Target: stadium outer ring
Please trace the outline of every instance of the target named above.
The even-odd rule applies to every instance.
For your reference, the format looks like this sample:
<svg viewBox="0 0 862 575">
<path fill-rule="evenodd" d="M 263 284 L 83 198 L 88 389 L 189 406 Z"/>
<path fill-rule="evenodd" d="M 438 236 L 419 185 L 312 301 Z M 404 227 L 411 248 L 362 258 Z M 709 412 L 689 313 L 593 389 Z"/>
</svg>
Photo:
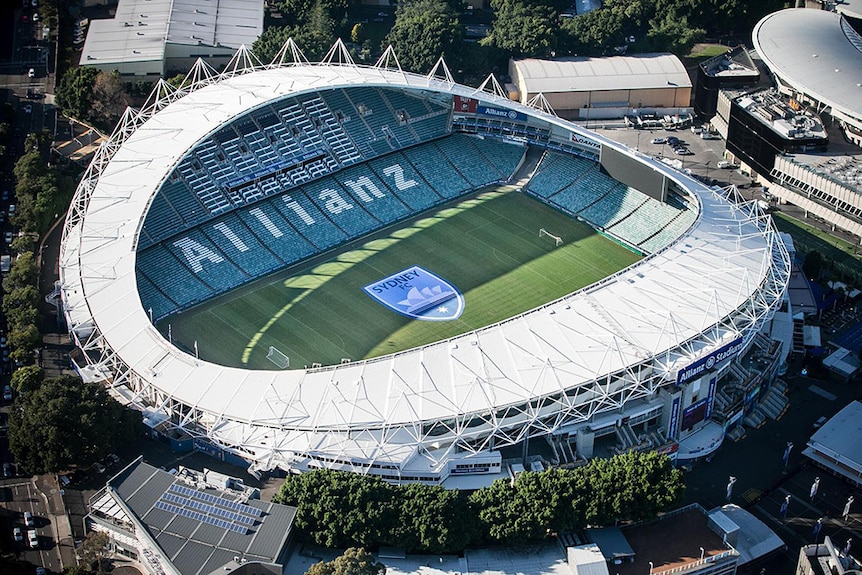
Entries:
<svg viewBox="0 0 862 575">
<path fill-rule="evenodd" d="M 630 400 L 652 397 L 660 387 L 674 384 L 678 370 L 741 337 L 744 351 L 783 300 L 790 268 L 788 254 L 770 220 L 753 202 L 739 203 L 735 188 L 711 189 L 673 169 L 547 113 L 431 75 L 425 77 L 382 66 L 364 67 L 349 63 L 241 65 L 239 57 L 219 76 L 199 61 L 188 77 L 189 86 L 175 91 L 161 81 L 142 110 L 129 109 L 107 143 L 102 145 L 78 186 L 65 222 L 60 259 L 61 292 L 70 334 L 82 352 L 77 370 L 84 378 L 103 381 L 118 400 L 143 411 L 150 425 L 177 429 L 251 462 L 250 471 L 278 468 L 295 471 L 323 467 L 439 481 L 449 474 L 449 462 L 515 443 L 620 407 Z M 481 99 L 493 105 L 542 118 L 572 137 L 599 147 L 613 147 L 673 179 L 700 205 L 697 220 L 685 234 L 666 248 L 589 287 L 503 322 L 447 340 L 388 356 L 321 368 L 283 371 L 242 370 L 200 361 L 168 343 L 151 323 L 138 298 L 135 271 L 135 242 L 148 208 L 162 180 L 198 140 L 254 106 L 306 90 L 359 84 L 428 89 Z"/>
</svg>

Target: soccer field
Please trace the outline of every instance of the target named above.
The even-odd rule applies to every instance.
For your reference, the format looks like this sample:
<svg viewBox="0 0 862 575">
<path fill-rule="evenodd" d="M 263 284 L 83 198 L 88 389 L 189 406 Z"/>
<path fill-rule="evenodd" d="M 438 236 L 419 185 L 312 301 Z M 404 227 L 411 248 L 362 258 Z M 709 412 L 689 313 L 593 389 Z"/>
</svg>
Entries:
<svg viewBox="0 0 862 575">
<path fill-rule="evenodd" d="M 279 272 L 161 322 L 159 328 L 166 333 L 170 322 L 174 344 L 192 351 L 196 341 L 201 359 L 231 366 L 259 369 L 278 369 L 266 356 L 271 345 L 289 357 L 291 368 L 367 358 L 397 352 L 480 328 L 533 308 L 595 282 L 637 261 L 641 257 L 571 218 L 522 193 L 504 188 L 482 193 L 380 232 L 308 263 Z M 362 289 L 366 286 L 417 265 L 447 281 L 465 297 L 462 316 L 450 321 L 423 321 L 403 316 L 375 300 Z M 538 237 L 540 227 L 564 240 L 558 248 L 550 237 Z"/>
</svg>

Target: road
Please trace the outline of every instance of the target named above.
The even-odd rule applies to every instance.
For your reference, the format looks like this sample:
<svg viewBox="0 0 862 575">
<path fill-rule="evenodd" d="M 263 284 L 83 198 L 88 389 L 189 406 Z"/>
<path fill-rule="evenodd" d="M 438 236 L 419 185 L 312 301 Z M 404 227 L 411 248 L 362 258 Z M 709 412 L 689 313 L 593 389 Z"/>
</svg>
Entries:
<svg viewBox="0 0 862 575">
<path fill-rule="evenodd" d="M 37 566 L 42 566 L 52 572 L 59 573 L 62 569 L 56 547 L 56 534 L 48 510 L 45 495 L 37 489 L 35 483 L 29 478 L 14 478 L 3 480 L 2 485 L 5 497 L 10 499 L 3 504 L 6 511 L 4 515 L 5 525 L 4 533 L 10 533 L 14 527 L 20 527 L 24 535 L 24 542 L 13 542 L 15 554 L 21 559 Z M 23 514 L 26 510 L 32 513 L 39 540 L 39 549 L 32 549 L 28 546 L 27 531 L 31 528 L 25 527 Z"/>
</svg>

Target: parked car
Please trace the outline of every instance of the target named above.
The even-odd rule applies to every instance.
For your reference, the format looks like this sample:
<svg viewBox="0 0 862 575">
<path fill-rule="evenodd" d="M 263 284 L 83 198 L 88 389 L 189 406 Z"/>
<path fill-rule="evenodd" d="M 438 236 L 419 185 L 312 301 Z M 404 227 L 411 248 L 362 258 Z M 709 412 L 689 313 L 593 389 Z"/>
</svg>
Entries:
<svg viewBox="0 0 862 575">
<path fill-rule="evenodd" d="M 34 529 L 28 530 L 27 534 L 28 538 L 29 546 L 32 549 L 38 549 L 39 547 L 38 532 Z"/>
<path fill-rule="evenodd" d="M 97 462 L 93 463 L 92 467 L 97 473 L 101 474 L 105 473 L 106 469 L 103 465 Z"/>
<path fill-rule="evenodd" d="M 724 169 L 730 168 L 734 167 L 732 163 L 726 160 L 721 160 L 716 163 L 717 168 Z"/>
<path fill-rule="evenodd" d="M 4 478 L 8 478 L 12 477 L 12 471 L 11 464 L 8 462 L 4 462 L 3 465 L 3 474 Z"/>
<path fill-rule="evenodd" d="M 12 401 L 13 397 L 13 395 L 12 390 L 10 385 L 5 385 L 3 389 L 3 400 L 9 402 L 7 401 Z"/>
<path fill-rule="evenodd" d="M 652 145 L 653 144 L 662 144 L 666 143 L 666 139 L 662 137 L 656 137 L 651 140 Z"/>
<path fill-rule="evenodd" d="M 24 511 L 23 514 L 24 522 L 26 527 L 33 527 L 35 526 L 35 522 L 32 513 L 29 511 Z"/>
<path fill-rule="evenodd" d="M 15 527 L 13 530 L 13 537 L 14 541 L 18 542 L 22 542 L 23 540 L 23 533 L 20 527 Z"/>
<path fill-rule="evenodd" d="M 35 70 L 34 68 L 30 68 L 28 71 L 28 78 L 35 78 Z"/>
<path fill-rule="evenodd" d="M 671 146 L 675 146 L 681 142 L 679 138 L 674 136 L 671 136 L 667 138 L 667 143 L 671 145 Z"/>
</svg>

